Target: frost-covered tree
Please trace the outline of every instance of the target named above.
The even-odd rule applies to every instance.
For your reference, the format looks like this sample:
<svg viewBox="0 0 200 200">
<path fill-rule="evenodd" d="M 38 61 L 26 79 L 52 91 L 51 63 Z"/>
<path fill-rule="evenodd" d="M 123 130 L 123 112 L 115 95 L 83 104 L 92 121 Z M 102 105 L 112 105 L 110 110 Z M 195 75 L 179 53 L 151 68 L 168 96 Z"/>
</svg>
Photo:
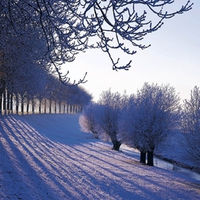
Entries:
<svg viewBox="0 0 200 200">
<path fill-rule="evenodd" d="M 29 49 L 24 47 L 24 48 L 17 42 L 14 41 L 14 38 L 3 47 L 5 47 L 3 51 L 2 52 L 2 63 L 0 66 L 0 70 L 3 75 L 4 83 L 4 94 L 7 94 L 7 99 L 8 99 L 7 103 L 12 102 L 12 98 L 11 100 L 10 97 L 11 95 L 15 94 L 16 100 L 18 103 L 18 96 L 23 102 L 26 99 L 33 97 L 36 93 L 40 91 L 44 88 L 46 73 L 44 69 L 41 66 L 38 60 L 33 59 L 33 58 L 34 57 L 29 54 Z M 23 112 L 23 107 L 21 108 L 22 112 Z"/>
<path fill-rule="evenodd" d="M 153 157 L 154 151 L 159 144 L 163 141 L 169 132 L 176 128 L 179 118 L 179 98 L 175 91 L 173 87 L 166 85 L 159 86 L 156 84 L 151 84 L 145 83 L 141 90 L 138 90 L 136 97 L 130 99 L 129 105 L 126 110 L 127 115 L 126 121 L 123 120 L 124 125 L 123 136 L 125 141 L 128 140 L 129 144 L 133 145 L 136 148 L 141 152 L 141 157 L 140 161 L 144 163 L 145 161 L 145 153 L 148 152 L 148 165 L 153 165 Z"/>
<path fill-rule="evenodd" d="M 186 153 L 186 156 L 191 159 L 194 163 L 200 164 L 200 91 L 199 87 L 195 86 L 193 90 L 191 91 L 190 98 L 189 100 L 185 100 L 183 104 L 183 108 L 181 128 L 183 133 L 184 133 L 185 139 L 184 149 Z"/>
<path fill-rule="evenodd" d="M 81 127 L 82 131 L 93 134 L 95 138 L 99 138 L 101 133 L 100 134 L 100 129 L 98 124 L 98 120 L 100 109 L 100 108 L 99 104 L 93 103 L 91 102 L 89 105 L 84 108 L 80 117 L 79 118 L 79 123 Z"/>
<path fill-rule="evenodd" d="M 142 144 L 142 143 L 139 142 L 139 138 L 138 137 L 140 136 L 138 132 L 137 131 L 137 126 L 140 124 L 136 124 L 137 116 L 137 106 L 136 96 L 133 94 L 132 94 L 129 99 L 126 105 L 123 109 L 120 116 L 119 125 L 119 135 L 120 141 L 121 141 L 125 144 L 131 147 L 133 147 L 139 150 L 140 152 L 140 161 L 141 163 L 145 163 L 146 161 L 146 150 Z"/>
<path fill-rule="evenodd" d="M 42 102 L 47 103 L 47 99 L 48 101 L 50 113 L 52 108 L 54 108 L 54 110 L 55 114 L 59 109 L 59 113 L 62 109 L 61 110 L 62 105 L 67 107 L 72 106 L 75 112 L 79 111 L 77 109 L 81 110 L 83 107 L 89 104 L 92 98 L 90 94 L 83 88 L 77 85 L 72 85 L 68 83 L 66 84 L 61 83 L 58 78 L 54 76 L 51 74 L 47 74 L 45 82 L 45 88 L 35 95 L 37 99 L 39 99 L 41 104 Z"/>
<path fill-rule="evenodd" d="M 119 150 L 121 143 L 118 139 L 117 137 L 118 131 L 118 121 L 122 107 L 124 104 L 125 100 L 125 96 L 123 96 L 116 92 L 117 93 L 112 93 L 111 90 L 107 90 L 109 91 L 103 91 L 98 102 L 99 103 L 92 103 L 84 109 L 82 114 L 80 117 L 79 123 L 84 131 L 93 133 L 97 138 L 104 139 L 108 139 L 112 141 L 114 150 Z"/>
<path fill-rule="evenodd" d="M 110 89 L 108 91 L 104 91 L 101 93 L 99 101 L 98 102 L 100 106 L 101 104 L 101 110 L 99 118 L 99 125 L 103 132 L 109 136 L 113 144 L 113 150 L 119 150 L 120 146 L 121 146 L 121 142 L 118 138 L 119 127 L 118 125 L 120 114 L 125 102 L 127 102 L 123 99 L 125 99 L 126 95 L 122 96 L 120 93 L 116 92 L 117 93 L 112 93 Z"/>
<path fill-rule="evenodd" d="M 57 77 L 50 73 L 45 62 L 39 60 L 35 57 L 30 54 L 29 49 L 30 45 L 22 45 L 16 41 L 12 40 L 4 46 L 4 51 L 2 51 L 2 57 L 0 67 L 0 71 L 2 75 L 3 79 L 3 87 L 0 93 L 6 95 L 3 100 L 5 101 L 4 110 L 6 109 L 6 103 L 8 107 L 9 102 L 12 102 L 14 96 L 16 104 L 16 110 L 18 114 L 19 109 L 19 105 L 21 105 L 21 109 L 20 109 L 22 113 L 29 110 L 29 104 L 33 105 L 32 106 L 32 112 L 34 112 L 35 103 L 35 99 L 37 99 L 39 110 L 41 113 L 41 106 L 47 98 L 54 101 L 54 107 L 56 111 L 55 103 L 65 102 L 65 104 L 69 103 L 70 104 L 80 108 L 89 103 L 91 99 L 91 95 L 82 88 L 76 85 L 66 84 L 62 84 Z M 25 111 L 24 105 L 28 106 Z M 26 42 L 26 40 L 23 41 Z"/>
<path fill-rule="evenodd" d="M 72 62 L 78 53 L 93 48 L 98 48 L 107 53 L 115 70 L 120 69 L 129 69 L 131 61 L 124 65 L 120 64 L 118 59 L 113 58 L 112 50 L 118 49 L 127 54 L 133 55 L 137 49 L 143 49 L 149 46 L 141 44 L 141 40 L 148 34 L 157 31 L 163 24 L 164 20 L 174 17 L 177 14 L 181 14 L 191 9 L 192 5 L 188 0 L 183 6 L 179 4 L 177 9 L 172 10 L 173 4 L 176 8 L 177 1 L 171 0 L 140 0 L 134 1 L 130 0 L 118 1 L 95 0 L 91 1 L 81 0 L 68 1 L 64 0 L 46 0 L 42 1 L 38 0 L 1 0 L 0 5 L 0 47 L 3 49 L 10 36 L 14 35 L 16 40 L 20 41 L 22 37 L 27 39 L 27 44 L 31 44 L 33 37 L 38 43 L 38 51 L 33 51 L 39 56 L 39 60 L 45 59 L 53 64 L 60 77 L 63 75 L 59 73 L 59 65 L 65 62 Z M 83 82 L 82 78 L 79 82 Z"/>
</svg>

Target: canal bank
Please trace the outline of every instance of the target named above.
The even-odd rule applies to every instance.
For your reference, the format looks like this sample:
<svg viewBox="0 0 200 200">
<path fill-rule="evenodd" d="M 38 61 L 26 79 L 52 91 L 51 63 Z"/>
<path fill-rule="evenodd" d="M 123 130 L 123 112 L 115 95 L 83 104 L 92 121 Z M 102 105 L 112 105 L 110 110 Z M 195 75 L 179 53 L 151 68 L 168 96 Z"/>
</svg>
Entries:
<svg viewBox="0 0 200 200">
<path fill-rule="evenodd" d="M 172 171 L 176 171 L 177 172 L 185 175 L 191 178 L 193 178 L 199 181 L 200 181 L 200 168 L 192 166 L 187 165 L 176 161 L 171 159 L 162 157 L 163 156 L 156 155 L 154 158 L 154 166 L 164 169 Z"/>
</svg>

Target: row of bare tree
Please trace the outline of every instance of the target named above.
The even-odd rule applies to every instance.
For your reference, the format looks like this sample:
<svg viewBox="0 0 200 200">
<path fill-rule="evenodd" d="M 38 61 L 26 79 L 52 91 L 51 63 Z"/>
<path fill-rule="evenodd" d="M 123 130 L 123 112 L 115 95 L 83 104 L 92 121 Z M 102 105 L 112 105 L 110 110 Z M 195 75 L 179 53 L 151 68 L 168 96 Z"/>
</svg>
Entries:
<svg viewBox="0 0 200 200">
<path fill-rule="evenodd" d="M 19 114 L 42 113 L 73 113 L 80 112 L 83 106 L 88 104 L 91 100 L 91 95 L 81 87 L 77 85 L 64 84 L 57 78 L 55 76 L 44 71 L 39 70 L 40 73 L 36 73 L 32 76 L 30 75 L 34 70 L 34 68 L 25 68 L 27 73 L 23 73 L 23 71 L 17 70 L 12 73 L 12 77 L 7 75 L 10 74 L 9 68 L 5 67 L 2 74 L 5 76 L 0 76 L 1 83 L 0 86 L 0 114 Z"/>
<path fill-rule="evenodd" d="M 56 113 L 59 114 L 69 114 L 80 113 L 82 110 L 82 105 L 71 104 L 67 104 L 67 101 L 62 101 L 43 98 L 45 99 L 36 99 L 38 98 L 33 99 L 29 99 L 29 100 L 20 96 L 19 93 L 16 97 L 14 94 L 9 94 L 5 92 L 1 94 L 0 101 L 0 113 L 1 115 L 10 114 L 52 114 Z"/>
</svg>

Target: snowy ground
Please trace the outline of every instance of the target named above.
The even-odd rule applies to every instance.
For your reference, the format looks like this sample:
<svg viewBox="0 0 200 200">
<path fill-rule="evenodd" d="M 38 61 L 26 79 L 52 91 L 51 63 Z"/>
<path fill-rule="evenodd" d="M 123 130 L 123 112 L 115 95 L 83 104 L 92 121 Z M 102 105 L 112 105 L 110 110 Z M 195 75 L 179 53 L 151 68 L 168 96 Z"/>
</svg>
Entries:
<svg viewBox="0 0 200 200">
<path fill-rule="evenodd" d="M 94 139 L 92 135 L 81 132 L 78 125 L 78 115 L 52 115 L 4 116 L 0 120 L 0 200 L 52 200 L 92 200 L 104 199 L 107 200 L 121 200 L 160 199 L 170 199 L 175 200 L 179 199 L 194 200 L 200 199 L 200 182 L 177 173 L 159 168 L 142 165 L 137 161 L 137 155 L 128 153 L 128 149 L 117 152 L 111 150 L 111 144 Z"/>
</svg>

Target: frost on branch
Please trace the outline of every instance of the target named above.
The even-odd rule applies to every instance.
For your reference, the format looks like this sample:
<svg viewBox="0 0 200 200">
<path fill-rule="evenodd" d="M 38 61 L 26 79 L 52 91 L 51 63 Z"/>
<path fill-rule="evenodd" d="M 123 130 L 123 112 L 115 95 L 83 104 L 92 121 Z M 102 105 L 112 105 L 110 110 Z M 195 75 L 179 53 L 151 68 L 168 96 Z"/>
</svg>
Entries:
<svg viewBox="0 0 200 200">
<path fill-rule="evenodd" d="M 186 158 L 199 165 L 200 163 L 200 114 L 200 91 L 199 87 L 195 86 L 190 95 L 190 99 L 184 101 L 183 106 L 183 110 L 181 124 L 181 129 L 183 133 L 185 139 L 183 145 L 184 150 Z"/>
<path fill-rule="evenodd" d="M 161 144 L 169 133 L 177 129 L 179 121 L 179 97 L 176 93 L 174 88 L 168 85 L 159 86 L 156 84 L 149 85 L 148 83 L 145 83 L 142 89 L 137 91 L 137 95 L 132 97 L 128 103 L 127 107 L 124 109 L 120 123 L 121 123 L 121 129 L 120 134 L 123 141 L 127 144 L 132 146 L 136 148 L 140 151 L 141 155 L 140 161 L 145 164 L 146 160 L 145 155 L 148 154 L 148 165 L 153 165 L 153 155 L 155 151 L 159 144 Z"/>
<path fill-rule="evenodd" d="M 84 9 L 83 16 L 83 23 L 85 27 L 89 27 L 88 31 L 89 30 L 99 38 L 99 42 L 97 43 L 97 47 L 102 49 L 103 51 L 107 53 L 113 65 L 113 70 L 122 69 L 128 70 L 131 66 L 131 60 L 125 66 L 119 66 L 119 58 L 115 62 L 112 56 L 111 51 L 113 49 L 119 49 L 123 52 L 127 54 L 132 55 L 136 53 L 136 49 L 144 49 L 150 46 L 141 44 L 141 40 L 148 34 L 158 30 L 163 24 L 164 19 L 172 18 L 177 14 L 181 14 L 191 9 L 192 5 L 189 1 L 183 6 L 178 10 L 173 12 L 168 12 L 165 7 L 175 2 L 172 0 L 140 0 L 134 1 L 130 0 L 122 1 L 97 1 L 81 1 Z M 149 14 L 153 14 L 157 17 L 157 21 L 153 22 L 152 18 L 149 19 Z"/>
<path fill-rule="evenodd" d="M 182 6 L 180 5 L 178 10 L 172 11 L 168 11 L 171 6 L 175 4 L 174 0 L 126 0 L 120 1 L 108 0 L 67 0 L 34 0 L 1 0 L 0 5 L 0 26 L 1 30 L 0 39 L 0 47 L 4 50 L 4 45 L 8 42 L 10 38 L 15 38 L 16 43 L 20 42 L 20 37 L 27 38 L 27 44 L 31 47 L 33 40 L 38 42 L 37 48 L 29 51 L 34 55 L 40 55 L 39 60 L 46 60 L 46 63 L 51 63 L 55 70 L 65 82 L 69 81 L 68 74 L 63 78 L 60 73 L 59 66 L 66 62 L 73 62 L 78 53 L 90 49 L 100 48 L 103 52 L 107 53 L 112 63 L 114 70 L 123 69 L 128 70 L 131 66 L 131 61 L 124 65 L 119 64 L 119 58 L 115 59 L 113 55 L 113 51 L 120 50 L 125 54 L 132 55 L 136 53 L 137 49 L 146 49 L 149 45 L 140 44 L 147 34 L 157 31 L 162 25 L 164 20 L 173 17 L 177 14 L 181 14 L 192 9 L 192 3 L 188 2 Z M 152 16 L 156 16 L 157 20 L 153 21 Z M 83 77 L 79 82 L 85 82 Z"/>
</svg>

